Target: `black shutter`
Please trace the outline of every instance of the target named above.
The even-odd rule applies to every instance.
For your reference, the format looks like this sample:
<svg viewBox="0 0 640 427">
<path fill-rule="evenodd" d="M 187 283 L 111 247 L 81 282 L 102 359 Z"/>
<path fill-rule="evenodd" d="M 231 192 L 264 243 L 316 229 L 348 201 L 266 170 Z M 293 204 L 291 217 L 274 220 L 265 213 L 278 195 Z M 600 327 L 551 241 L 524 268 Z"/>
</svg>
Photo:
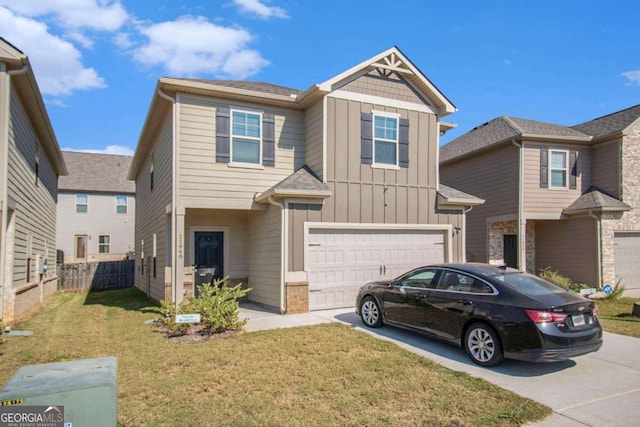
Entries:
<svg viewBox="0 0 640 427">
<path fill-rule="evenodd" d="M 570 153 L 569 163 L 570 167 L 569 185 L 570 189 L 577 189 L 577 174 L 578 176 L 577 167 L 577 150 L 571 150 Z"/>
<path fill-rule="evenodd" d="M 362 112 L 361 115 L 361 162 L 364 164 L 372 164 L 373 143 L 372 132 L 372 114 Z"/>
<path fill-rule="evenodd" d="M 229 163 L 230 159 L 230 112 L 229 108 L 223 107 L 218 107 L 216 113 L 216 162 L 223 163 Z"/>
<path fill-rule="evenodd" d="M 398 141 L 399 145 L 398 149 L 399 157 L 399 166 L 406 169 L 409 165 L 409 120 L 401 118 L 399 120 L 399 128 Z"/>
<path fill-rule="evenodd" d="M 548 188 L 548 149 L 541 149 L 540 154 L 540 188 Z"/>
<path fill-rule="evenodd" d="M 273 114 L 263 114 L 262 124 L 263 128 L 263 139 L 262 143 L 263 145 L 262 162 L 263 166 L 275 166 L 275 118 Z"/>
</svg>

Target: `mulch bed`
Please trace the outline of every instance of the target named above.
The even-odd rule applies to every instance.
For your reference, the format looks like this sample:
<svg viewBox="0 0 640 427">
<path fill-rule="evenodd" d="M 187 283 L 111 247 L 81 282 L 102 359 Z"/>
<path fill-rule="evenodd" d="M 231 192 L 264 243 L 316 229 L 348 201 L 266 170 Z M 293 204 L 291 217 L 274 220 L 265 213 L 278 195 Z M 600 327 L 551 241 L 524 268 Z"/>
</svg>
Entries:
<svg viewBox="0 0 640 427">
<path fill-rule="evenodd" d="M 152 329 L 156 332 L 166 337 L 170 342 L 181 343 L 201 342 L 206 341 L 229 338 L 241 332 L 237 330 L 215 331 L 211 330 L 200 324 L 191 325 L 184 334 L 171 331 L 163 324 L 157 321 L 152 324 Z"/>
</svg>

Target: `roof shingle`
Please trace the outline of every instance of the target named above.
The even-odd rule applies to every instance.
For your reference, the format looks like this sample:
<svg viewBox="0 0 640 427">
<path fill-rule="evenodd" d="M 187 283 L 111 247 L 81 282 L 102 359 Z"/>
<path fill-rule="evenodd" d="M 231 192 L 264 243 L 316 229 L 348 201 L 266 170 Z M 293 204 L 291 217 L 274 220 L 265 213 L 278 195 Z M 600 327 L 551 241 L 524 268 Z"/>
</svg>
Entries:
<svg viewBox="0 0 640 427">
<path fill-rule="evenodd" d="M 284 96 L 297 95 L 302 92 L 300 90 L 277 85 L 261 82 L 226 80 L 213 80 L 189 78 L 172 78 L 177 80 L 197 82 L 233 88 L 253 91 Z"/>
<path fill-rule="evenodd" d="M 63 157 L 69 172 L 68 176 L 60 176 L 58 180 L 58 187 L 60 191 L 76 191 L 122 193 L 135 193 L 135 182 L 127 180 L 127 173 L 132 157 L 128 156 L 62 151 Z"/>
<path fill-rule="evenodd" d="M 607 194 L 596 187 L 592 186 L 572 203 L 564 209 L 564 212 L 568 214 L 575 213 L 579 211 L 596 210 L 623 211 L 629 210 L 631 207 L 627 204 L 614 197 Z"/>
<path fill-rule="evenodd" d="M 572 128 L 581 132 L 591 135 L 595 138 L 599 138 L 604 136 L 623 131 L 625 129 L 640 117 L 640 104 L 635 106 L 577 125 L 573 126 Z"/>
</svg>

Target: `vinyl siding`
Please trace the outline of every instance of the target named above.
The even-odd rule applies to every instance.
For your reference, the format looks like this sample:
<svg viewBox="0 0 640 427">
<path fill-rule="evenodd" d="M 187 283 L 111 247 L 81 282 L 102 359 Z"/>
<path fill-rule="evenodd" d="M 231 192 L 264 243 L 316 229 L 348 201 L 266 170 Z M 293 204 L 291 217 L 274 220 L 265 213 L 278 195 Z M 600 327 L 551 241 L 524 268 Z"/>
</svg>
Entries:
<svg viewBox="0 0 640 427">
<path fill-rule="evenodd" d="M 616 141 L 610 143 L 600 144 L 592 147 L 592 184 L 615 197 L 620 198 L 620 178 L 621 174 L 620 141 Z"/>
<path fill-rule="evenodd" d="M 170 243 L 171 237 L 167 232 L 167 221 L 166 206 L 172 202 L 172 178 L 173 174 L 172 159 L 172 114 L 170 109 L 163 121 L 153 146 L 154 152 L 154 189 L 150 190 L 150 156 L 147 156 L 139 174 L 136 178 L 136 201 L 138 205 L 135 215 L 135 249 L 136 261 L 135 286 L 146 292 L 148 280 L 150 279 L 150 298 L 160 301 L 164 299 L 165 285 L 165 267 L 167 259 L 166 245 Z M 145 270 L 145 276 L 141 275 L 141 240 L 145 241 L 144 254 L 146 259 L 152 256 L 153 233 L 157 234 L 157 257 L 156 278 L 149 277 Z M 166 281 L 171 281 L 167 276 Z"/>
<path fill-rule="evenodd" d="M 249 300 L 274 307 L 280 307 L 281 261 L 281 209 L 270 205 L 268 211 L 251 213 L 249 220 L 249 248 L 248 252 L 250 273 L 250 281 L 249 285 L 252 289 L 247 296 Z"/>
<path fill-rule="evenodd" d="M 58 215 L 57 248 L 64 251 L 65 262 L 73 262 L 75 258 L 75 235 L 89 235 L 87 252 L 89 261 L 104 259 L 112 259 L 126 255 L 128 251 L 134 250 L 135 200 L 135 195 L 117 194 L 127 196 L 127 214 L 116 214 L 116 194 L 92 193 L 83 193 L 88 195 L 88 213 L 76 213 L 76 194 L 81 192 L 59 192 L 57 209 Z M 110 235 L 110 254 L 100 254 L 98 249 L 99 235 Z"/>
<path fill-rule="evenodd" d="M 304 144 L 305 139 L 304 128 L 304 116 L 302 112 L 297 111 L 237 103 L 196 96 L 180 94 L 179 99 L 179 185 L 178 190 L 181 197 L 190 198 L 210 198 L 252 200 L 255 194 L 266 190 L 291 174 L 305 163 Z M 258 108 L 265 113 L 275 114 L 275 167 L 265 167 L 261 169 L 234 167 L 226 163 L 216 163 L 215 130 L 215 118 L 216 108 L 220 106 L 246 108 L 252 110 Z"/>
<path fill-rule="evenodd" d="M 388 76 L 383 76 L 376 70 L 372 70 L 368 74 L 363 75 L 339 88 L 339 89 L 368 95 L 384 97 L 385 98 L 410 102 L 431 105 L 419 93 L 408 84 L 403 77 L 395 73 Z"/>
<path fill-rule="evenodd" d="M 440 179 L 443 184 L 475 196 L 485 200 L 485 204 L 474 207 L 467 215 L 466 226 L 467 261 L 488 262 L 487 243 L 488 239 L 487 230 L 487 218 L 510 216 L 515 219 L 517 214 L 518 206 L 518 173 L 519 161 L 518 148 L 510 144 L 484 152 L 472 157 L 455 162 L 448 163 L 440 167 Z"/>
<path fill-rule="evenodd" d="M 40 145 L 39 152 L 39 175 L 38 184 L 35 183 L 35 158 L 40 142 L 19 98 L 15 94 L 17 93 L 13 87 L 10 106 L 8 160 L 8 196 L 16 201 L 13 255 L 13 286 L 18 287 L 27 283 L 27 246 L 28 236 L 32 235 L 32 247 L 31 282 L 37 281 L 36 266 L 35 261 L 36 255 L 46 256 L 49 268 L 47 276 L 55 275 L 55 264 L 57 175 L 44 149 Z"/>
<path fill-rule="evenodd" d="M 583 283 L 593 286 L 597 285 L 596 238 L 596 226 L 594 220 L 588 217 L 557 221 L 536 221 L 535 229 L 536 239 L 536 269 L 551 267 L 558 270 L 561 274 L 571 278 L 574 282 Z"/>
<path fill-rule="evenodd" d="M 529 142 L 524 144 L 524 187 L 523 208 L 529 218 L 537 214 L 554 215 L 560 218 L 563 209 L 568 206 L 580 196 L 591 184 L 591 153 L 588 147 L 565 144 L 546 144 Z M 553 189 L 540 187 L 540 150 L 550 149 L 573 150 L 578 150 L 577 165 L 577 189 Z"/>
<path fill-rule="evenodd" d="M 324 175 L 323 164 L 323 102 L 319 101 L 308 109 L 305 114 L 305 127 L 306 131 L 305 150 L 305 163 L 322 179 Z"/>
</svg>

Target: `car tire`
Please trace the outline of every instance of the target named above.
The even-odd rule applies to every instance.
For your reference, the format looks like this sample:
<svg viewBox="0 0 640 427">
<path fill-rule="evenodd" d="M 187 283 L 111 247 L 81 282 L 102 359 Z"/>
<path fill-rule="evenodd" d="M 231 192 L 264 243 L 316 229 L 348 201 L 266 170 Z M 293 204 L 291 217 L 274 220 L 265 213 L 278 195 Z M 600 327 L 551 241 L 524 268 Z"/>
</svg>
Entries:
<svg viewBox="0 0 640 427">
<path fill-rule="evenodd" d="M 473 362 L 479 365 L 487 367 L 495 366 L 502 362 L 504 358 L 502 347 L 499 337 L 495 330 L 488 325 L 484 323 L 477 322 L 469 326 L 465 333 L 464 342 L 464 347 L 466 352 Z"/>
<path fill-rule="evenodd" d="M 379 306 L 376 300 L 371 296 L 366 296 L 362 301 L 360 306 L 360 310 L 361 318 L 364 324 L 368 327 L 373 328 L 377 328 L 383 325 L 382 314 Z"/>
</svg>

